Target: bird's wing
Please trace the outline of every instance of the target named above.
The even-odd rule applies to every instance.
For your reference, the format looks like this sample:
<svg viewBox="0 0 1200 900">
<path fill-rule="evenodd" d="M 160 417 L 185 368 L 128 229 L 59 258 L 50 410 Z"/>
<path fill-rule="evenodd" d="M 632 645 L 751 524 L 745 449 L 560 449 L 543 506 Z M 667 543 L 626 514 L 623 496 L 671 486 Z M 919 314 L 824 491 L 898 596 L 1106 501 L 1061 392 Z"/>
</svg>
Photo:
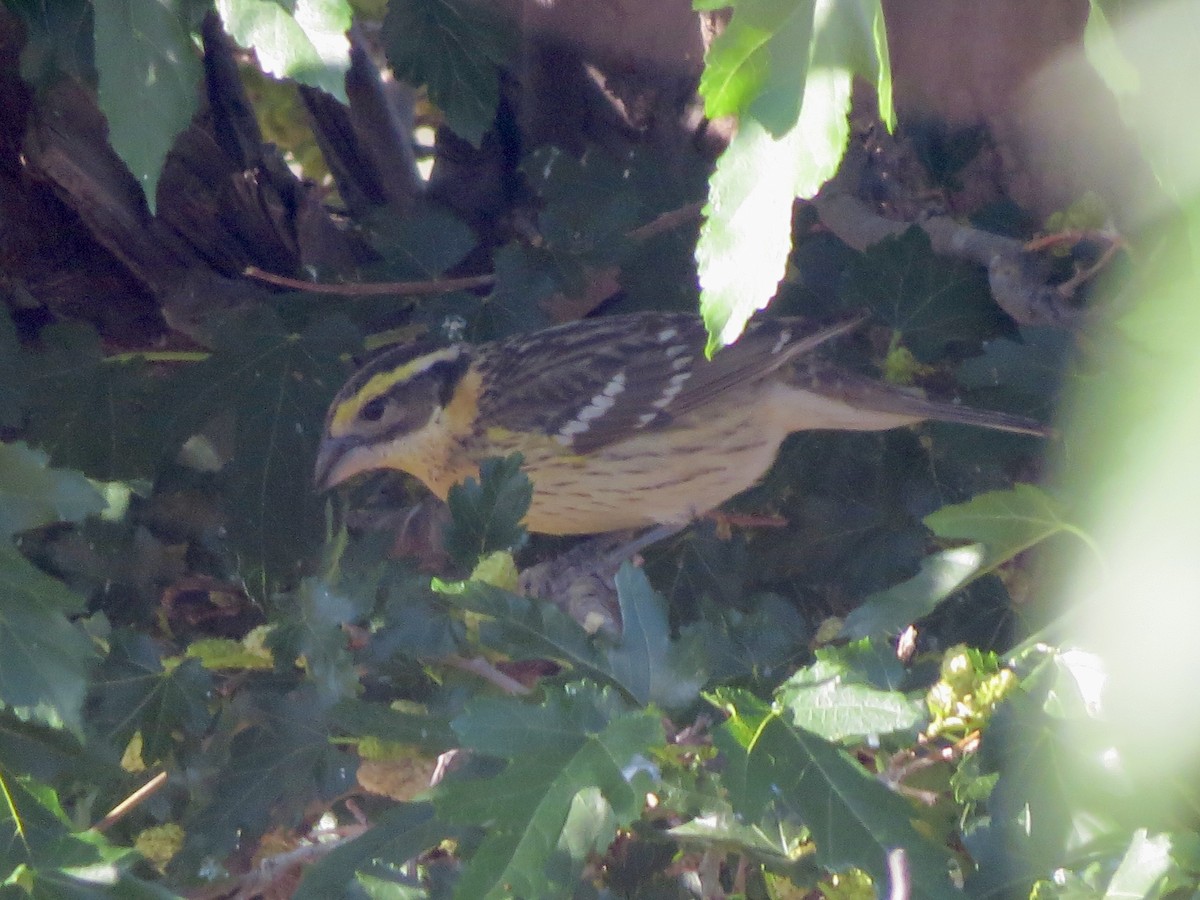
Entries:
<svg viewBox="0 0 1200 900">
<path fill-rule="evenodd" d="M 700 318 L 694 314 L 641 313 L 588 320 L 507 340 L 483 357 L 491 360 L 484 374 L 484 397 L 489 420 L 509 430 L 547 433 L 572 452 L 587 453 L 628 438 L 636 433 L 668 426 L 674 418 L 698 409 L 723 392 L 759 380 L 800 355 L 860 324 L 862 317 L 847 318 L 831 325 L 816 325 L 797 319 L 757 319 L 736 343 L 719 351 L 711 361 L 703 356 L 707 335 Z"/>
</svg>

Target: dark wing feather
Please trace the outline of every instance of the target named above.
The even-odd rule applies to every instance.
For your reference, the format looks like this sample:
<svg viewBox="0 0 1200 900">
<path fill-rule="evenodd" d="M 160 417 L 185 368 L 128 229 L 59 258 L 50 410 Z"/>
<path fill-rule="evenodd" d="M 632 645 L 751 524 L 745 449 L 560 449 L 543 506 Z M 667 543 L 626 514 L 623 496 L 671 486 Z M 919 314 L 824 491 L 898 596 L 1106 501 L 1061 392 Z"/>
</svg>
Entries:
<svg viewBox="0 0 1200 900">
<path fill-rule="evenodd" d="M 707 336 L 701 320 L 695 314 L 643 313 L 586 320 L 506 340 L 482 355 L 490 361 L 485 369 L 484 394 L 488 420 L 509 430 L 547 433 L 575 452 L 586 453 L 644 431 L 669 425 L 672 418 L 695 410 L 721 392 L 760 379 L 807 350 L 857 325 L 862 319 L 847 319 L 834 325 L 817 327 L 797 319 L 757 320 L 735 344 L 718 352 L 712 361 L 703 357 Z"/>
</svg>

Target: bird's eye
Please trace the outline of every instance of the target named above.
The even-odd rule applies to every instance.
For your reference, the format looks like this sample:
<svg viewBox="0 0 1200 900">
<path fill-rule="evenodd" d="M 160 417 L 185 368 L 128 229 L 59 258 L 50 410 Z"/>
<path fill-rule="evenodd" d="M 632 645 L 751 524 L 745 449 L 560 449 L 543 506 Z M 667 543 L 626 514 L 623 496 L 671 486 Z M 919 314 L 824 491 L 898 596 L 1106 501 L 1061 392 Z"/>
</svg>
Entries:
<svg viewBox="0 0 1200 900">
<path fill-rule="evenodd" d="M 386 409 L 386 400 L 383 396 L 375 398 L 364 404 L 360 411 L 359 417 L 363 420 L 374 422 L 380 421 Z"/>
</svg>

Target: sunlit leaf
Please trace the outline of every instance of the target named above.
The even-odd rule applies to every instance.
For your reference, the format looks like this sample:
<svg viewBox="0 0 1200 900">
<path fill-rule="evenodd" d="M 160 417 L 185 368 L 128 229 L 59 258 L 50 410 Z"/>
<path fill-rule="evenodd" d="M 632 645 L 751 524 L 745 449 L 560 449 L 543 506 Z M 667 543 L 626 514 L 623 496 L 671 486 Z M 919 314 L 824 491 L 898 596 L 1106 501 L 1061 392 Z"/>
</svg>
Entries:
<svg viewBox="0 0 1200 900">
<path fill-rule="evenodd" d="M 218 0 L 217 8 L 227 29 L 238 44 L 254 50 L 263 70 L 280 78 L 287 77 L 307 85 L 320 88 L 343 102 L 347 102 L 344 80 L 349 64 L 349 43 L 346 37 L 351 21 L 351 7 L 343 0 L 298 0 L 291 4 L 276 3 L 271 0 Z"/>
</svg>

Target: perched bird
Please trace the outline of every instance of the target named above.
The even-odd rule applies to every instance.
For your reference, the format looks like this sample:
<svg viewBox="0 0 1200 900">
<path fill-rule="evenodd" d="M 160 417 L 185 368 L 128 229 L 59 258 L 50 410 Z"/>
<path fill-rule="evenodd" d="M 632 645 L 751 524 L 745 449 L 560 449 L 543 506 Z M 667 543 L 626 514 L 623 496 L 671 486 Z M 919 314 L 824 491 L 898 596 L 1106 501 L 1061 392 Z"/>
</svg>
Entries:
<svg viewBox="0 0 1200 900">
<path fill-rule="evenodd" d="M 646 312 L 577 321 L 482 345 L 400 346 L 376 355 L 342 387 L 330 407 L 315 469 L 316 486 L 326 490 L 368 470 L 393 470 L 413 474 L 443 500 L 452 485 L 477 474 L 482 459 L 521 452 L 535 491 L 525 524 L 533 533 L 590 534 L 662 524 L 683 524 L 754 484 L 769 469 L 785 437 L 800 430 L 884 430 L 933 419 L 1035 435 L 1047 435 L 1046 427 L 1022 417 L 928 400 L 916 393 L 843 370 L 824 359 L 820 345 L 860 325 L 862 316 L 822 325 L 792 318 L 757 318 L 738 341 L 707 359 L 704 352 L 707 336 L 700 318 L 694 314 Z"/>
</svg>

